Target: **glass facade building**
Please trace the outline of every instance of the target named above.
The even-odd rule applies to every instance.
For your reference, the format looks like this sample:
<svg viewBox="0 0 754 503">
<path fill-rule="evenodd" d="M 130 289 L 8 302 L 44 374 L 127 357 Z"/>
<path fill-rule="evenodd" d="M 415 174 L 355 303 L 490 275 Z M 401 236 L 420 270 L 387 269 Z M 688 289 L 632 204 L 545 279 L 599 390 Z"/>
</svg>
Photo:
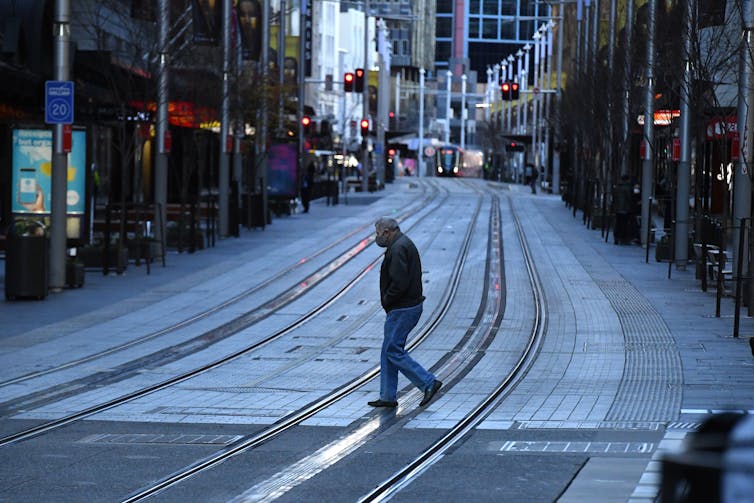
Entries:
<svg viewBox="0 0 754 503">
<path fill-rule="evenodd" d="M 514 54 L 532 39 L 537 27 L 549 19 L 551 8 L 543 2 L 535 0 L 437 0 L 436 29 L 436 55 L 435 68 L 438 73 L 443 73 L 448 69 L 451 58 L 463 58 L 469 61 L 469 69 L 475 71 L 479 78 L 486 77 L 486 69 L 500 62 L 509 55 Z"/>
</svg>

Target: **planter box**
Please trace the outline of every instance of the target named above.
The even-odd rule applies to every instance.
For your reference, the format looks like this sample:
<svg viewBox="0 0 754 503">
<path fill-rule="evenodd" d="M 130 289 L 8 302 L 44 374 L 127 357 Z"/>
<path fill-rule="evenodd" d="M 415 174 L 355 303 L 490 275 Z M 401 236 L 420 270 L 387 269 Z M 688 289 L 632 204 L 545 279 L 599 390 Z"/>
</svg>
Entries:
<svg viewBox="0 0 754 503">
<path fill-rule="evenodd" d="M 9 235 L 6 244 L 5 277 L 5 293 L 6 299 L 27 298 L 44 299 L 48 294 L 49 242 L 46 237 L 34 236 L 23 236 Z"/>
</svg>

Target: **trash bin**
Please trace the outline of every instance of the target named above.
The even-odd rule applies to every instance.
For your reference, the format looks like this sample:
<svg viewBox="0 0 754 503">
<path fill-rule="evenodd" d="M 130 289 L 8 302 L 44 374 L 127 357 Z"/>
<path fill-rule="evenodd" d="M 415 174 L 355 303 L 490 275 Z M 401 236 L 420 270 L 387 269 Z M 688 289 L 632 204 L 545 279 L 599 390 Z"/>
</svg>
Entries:
<svg viewBox="0 0 754 503">
<path fill-rule="evenodd" d="M 19 298 L 27 298 L 44 299 L 48 292 L 49 242 L 46 235 L 20 235 L 12 233 L 7 236 L 6 247 L 5 274 L 5 294 L 7 301 Z"/>
</svg>

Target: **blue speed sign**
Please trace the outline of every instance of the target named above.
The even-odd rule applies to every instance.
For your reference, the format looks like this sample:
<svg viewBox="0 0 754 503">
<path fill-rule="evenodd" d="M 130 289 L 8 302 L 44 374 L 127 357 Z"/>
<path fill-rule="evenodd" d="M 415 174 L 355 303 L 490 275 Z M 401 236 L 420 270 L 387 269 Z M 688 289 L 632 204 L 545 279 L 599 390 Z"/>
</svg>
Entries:
<svg viewBox="0 0 754 503">
<path fill-rule="evenodd" d="M 45 122 L 49 124 L 72 124 L 74 117 L 74 95 L 73 82 L 69 81 L 45 81 Z"/>
</svg>

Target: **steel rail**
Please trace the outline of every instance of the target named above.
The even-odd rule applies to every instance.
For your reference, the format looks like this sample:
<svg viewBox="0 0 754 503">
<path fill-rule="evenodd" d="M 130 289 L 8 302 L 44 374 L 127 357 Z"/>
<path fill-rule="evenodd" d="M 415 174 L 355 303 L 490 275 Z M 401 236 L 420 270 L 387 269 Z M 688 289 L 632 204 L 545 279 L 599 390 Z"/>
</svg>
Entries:
<svg viewBox="0 0 754 503">
<path fill-rule="evenodd" d="M 330 250 L 339 244 L 369 228 L 373 225 L 369 223 L 358 227 L 303 259 L 271 276 L 265 280 L 238 294 L 218 304 L 176 323 L 122 344 L 52 367 L 32 372 L 0 382 L 0 388 L 19 383 L 61 371 L 111 355 L 149 341 L 188 326 L 204 319 L 242 300 L 259 291 L 319 256 Z M 395 219 L 402 221 L 414 212 L 415 207 L 424 207 L 437 196 L 437 189 L 407 209 Z M 360 238 L 356 241 L 361 241 L 366 238 Z"/>
<path fill-rule="evenodd" d="M 361 387 L 379 374 L 379 366 L 376 366 L 350 382 L 285 417 L 258 433 L 244 437 L 223 449 L 172 474 L 147 487 L 140 489 L 123 500 L 123 503 L 132 503 L 150 497 L 195 475 L 211 468 L 236 455 L 259 446 L 311 417 Z M 455 262 L 448 285 L 438 306 L 430 321 L 424 326 L 421 331 L 406 347 L 409 351 L 422 343 L 439 324 L 447 313 L 457 292 L 462 270 L 467 258 L 471 241 L 471 236 L 481 208 L 482 199 L 480 196 L 476 208 L 463 240 L 463 245 Z M 379 257 L 367 269 L 375 265 L 383 257 Z"/>
<path fill-rule="evenodd" d="M 508 200 L 524 256 L 535 305 L 535 317 L 527 346 L 510 373 L 490 394 L 467 415 L 413 460 L 360 499 L 360 503 L 365 502 L 386 501 L 408 484 L 441 458 L 448 449 L 479 425 L 510 392 L 525 375 L 534 363 L 545 334 L 547 323 L 546 301 L 542 284 L 537 272 L 521 223 L 508 195 Z"/>
<path fill-rule="evenodd" d="M 74 422 L 180 383 L 218 367 L 267 345 L 299 327 L 330 306 L 352 288 L 371 270 L 381 257 L 378 257 L 364 268 L 333 295 L 319 304 L 311 310 L 283 328 L 254 343 L 206 364 L 167 379 L 157 383 L 92 406 L 85 409 L 26 429 L 0 438 L 0 447 L 11 444 L 43 434 Z M 374 240 L 374 236 L 370 235 L 361 242 L 367 241 L 369 245 Z M 327 271 L 325 275 L 329 275 L 334 271 L 325 266 L 320 271 Z M 313 281 L 307 288 L 314 286 L 317 282 Z M 275 309 L 281 308 L 284 304 L 280 303 Z M 247 327 L 238 327 L 237 331 Z"/>
</svg>

